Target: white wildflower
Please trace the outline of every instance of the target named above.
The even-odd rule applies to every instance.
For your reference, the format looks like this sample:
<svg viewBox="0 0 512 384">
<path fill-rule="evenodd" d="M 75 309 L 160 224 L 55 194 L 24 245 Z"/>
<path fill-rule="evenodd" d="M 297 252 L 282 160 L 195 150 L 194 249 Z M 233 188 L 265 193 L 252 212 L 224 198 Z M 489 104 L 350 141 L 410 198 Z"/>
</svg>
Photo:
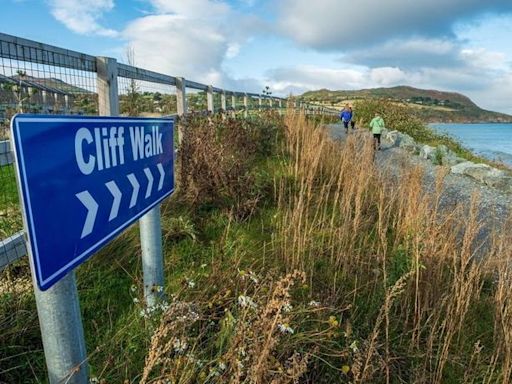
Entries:
<svg viewBox="0 0 512 384">
<path fill-rule="evenodd" d="M 138 287 L 134 284 L 132 284 L 130 288 L 131 292 L 136 292 L 137 288 Z"/>
<path fill-rule="evenodd" d="M 185 352 L 188 347 L 188 345 L 186 341 L 184 339 L 183 341 L 178 338 L 176 338 L 173 342 L 173 348 L 175 352 L 179 354 L 183 354 Z"/>
<path fill-rule="evenodd" d="M 139 304 L 139 299 L 135 297 L 134 299 L 133 297 L 133 303 L 137 304 L 138 302 Z"/>
<path fill-rule="evenodd" d="M 99 379 L 97 377 L 93 377 L 89 379 L 89 384 L 97 384 L 99 383 Z"/>
<path fill-rule="evenodd" d="M 257 309 L 257 305 L 249 296 L 241 295 L 238 298 L 238 304 L 242 307 L 244 308 L 249 307 L 253 309 Z"/>
<path fill-rule="evenodd" d="M 190 279 L 187 279 L 187 286 L 190 288 L 195 288 L 196 284 L 194 280 Z"/>
<path fill-rule="evenodd" d="M 357 341 L 355 339 L 350 345 L 349 347 L 352 351 L 353 353 L 357 353 L 359 350 L 357 345 Z"/>
<path fill-rule="evenodd" d="M 288 313 L 293 309 L 293 306 L 289 303 L 285 303 L 287 304 L 284 304 L 282 308 L 283 312 Z"/>
<path fill-rule="evenodd" d="M 249 277 L 254 284 L 258 284 L 259 282 L 259 281 L 255 273 L 251 271 L 249 273 Z"/>
<path fill-rule="evenodd" d="M 201 264 L 200 268 L 203 269 L 207 267 L 207 264 Z"/>
<path fill-rule="evenodd" d="M 224 362 L 220 361 L 218 365 L 219 370 L 224 371 L 226 368 L 226 364 Z"/>
<path fill-rule="evenodd" d="M 284 323 L 285 324 L 278 324 L 278 329 L 284 334 L 288 333 L 289 334 L 294 334 L 294 330 L 288 324 Z"/>
<path fill-rule="evenodd" d="M 320 305 L 321 304 L 317 301 L 312 300 L 312 301 L 309 302 L 309 306 L 312 307 L 319 307 Z"/>
<path fill-rule="evenodd" d="M 195 321 L 199 320 L 199 315 L 198 313 L 194 311 L 190 311 L 189 316 L 191 321 Z"/>
</svg>

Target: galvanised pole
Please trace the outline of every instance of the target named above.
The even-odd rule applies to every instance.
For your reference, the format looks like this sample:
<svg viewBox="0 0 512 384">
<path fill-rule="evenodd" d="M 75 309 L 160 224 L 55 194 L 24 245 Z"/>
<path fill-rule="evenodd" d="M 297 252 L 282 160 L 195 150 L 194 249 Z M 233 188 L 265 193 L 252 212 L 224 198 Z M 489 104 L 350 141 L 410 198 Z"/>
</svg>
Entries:
<svg viewBox="0 0 512 384">
<path fill-rule="evenodd" d="M 72 271 L 46 291 L 40 291 L 34 278 L 34 289 L 44 351 L 48 371 L 49 383 L 54 384 L 68 383 L 73 384 L 88 384 L 88 367 L 83 328 L 74 271 Z"/>
<path fill-rule="evenodd" d="M 143 275 L 144 287 L 144 295 L 146 306 L 153 309 L 163 298 L 164 276 L 164 267 L 162 247 L 161 212 L 160 204 L 159 204 L 140 219 L 140 236 L 142 252 Z"/>
</svg>

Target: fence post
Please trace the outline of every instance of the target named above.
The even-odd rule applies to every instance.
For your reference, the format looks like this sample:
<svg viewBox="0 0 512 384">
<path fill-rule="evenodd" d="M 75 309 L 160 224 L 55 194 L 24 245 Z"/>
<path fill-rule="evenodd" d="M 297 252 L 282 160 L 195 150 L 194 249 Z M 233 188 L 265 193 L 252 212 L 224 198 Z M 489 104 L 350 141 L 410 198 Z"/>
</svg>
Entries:
<svg viewBox="0 0 512 384">
<path fill-rule="evenodd" d="M 236 117 L 236 97 L 234 93 L 232 93 L 231 98 L 232 114 L 233 117 Z"/>
<path fill-rule="evenodd" d="M 46 291 L 40 291 L 34 278 L 34 289 L 42 339 L 49 379 L 50 384 L 64 383 L 77 384 L 88 384 L 88 370 L 87 357 L 77 289 L 74 271 L 72 271 Z M 31 261 L 32 270 L 34 268 Z"/>
<path fill-rule="evenodd" d="M 207 91 L 207 105 L 208 113 L 209 111 L 212 115 L 214 112 L 214 103 L 213 86 L 209 85 Z"/>
<path fill-rule="evenodd" d="M 227 110 L 226 99 L 226 95 L 225 90 L 222 90 L 221 95 L 221 100 L 222 118 L 224 119 L 226 118 Z"/>
<path fill-rule="evenodd" d="M 244 95 L 243 101 L 244 105 L 244 118 L 247 118 L 248 116 L 248 96 L 246 92 Z"/>
<path fill-rule="evenodd" d="M 187 105 L 186 92 L 186 83 L 184 77 L 177 77 L 176 80 L 177 105 L 177 113 L 180 118 L 184 117 L 186 114 L 188 109 Z M 183 137 L 183 130 L 181 124 L 178 124 L 178 144 L 180 145 L 182 141 Z"/>
<path fill-rule="evenodd" d="M 262 99 L 260 95 L 258 98 L 258 109 L 261 110 L 262 108 Z"/>
<path fill-rule="evenodd" d="M 273 107 L 273 101 L 272 97 L 269 97 L 269 106 L 271 110 Z"/>
<path fill-rule="evenodd" d="M 118 86 L 117 79 L 117 62 L 115 59 L 106 57 L 97 57 L 97 89 L 98 93 L 99 115 L 104 116 L 119 116 L 119 111 Z"/>
</svg>

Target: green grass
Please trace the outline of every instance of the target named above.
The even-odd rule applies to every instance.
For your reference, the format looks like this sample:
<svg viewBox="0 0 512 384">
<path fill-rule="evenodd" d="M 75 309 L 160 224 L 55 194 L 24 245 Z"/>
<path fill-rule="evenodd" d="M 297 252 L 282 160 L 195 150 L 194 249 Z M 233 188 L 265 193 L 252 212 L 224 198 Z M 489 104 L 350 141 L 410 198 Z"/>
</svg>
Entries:
<svg viewBox="0 0 512 384">
<path fill-rule="evenodd" d="M 11 235 L 22 229 L 22 221 L 20 209 L 14 168 L 13 165 L 0 166 L 0 240 Z"/>
</svg>

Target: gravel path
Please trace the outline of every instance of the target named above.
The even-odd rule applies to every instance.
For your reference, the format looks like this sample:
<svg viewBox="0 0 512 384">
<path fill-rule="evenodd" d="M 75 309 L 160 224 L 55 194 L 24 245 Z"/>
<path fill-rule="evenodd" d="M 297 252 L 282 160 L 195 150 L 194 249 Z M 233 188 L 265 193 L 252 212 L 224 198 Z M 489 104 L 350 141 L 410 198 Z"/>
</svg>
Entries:
<svg viewBox="0 0 512 384">
<path fill-rule="evenodd" d="M 449 209 L 459 203 L 469 206 L 472 194 L 476 191 L 480 194 L 479 213 L 480 218 L 486 223 L 481 231 L 480 238 L 484 238 L 493 224 L 503 224 L 510 212 L 512 205 L 512 194 L 502 192 L 496 189 L 487 186 L 467 176 L 449 173 L 444 180 L 444 189 L 441 202 L 442 207 Z M 385 170 L 390 170 L 393 175 L 399 175 L 399 171 L 402 166 L 412 166 L 421 165 L 425 171 L 425 188 L 426 192 L 434 190 L 436 173 L 442 168 L 433 164 L 428 160 L 423 159 L 400 148 L 396 147 L 392 147 L 389 143 L 383 142 L 382 150 L 376 153 L 376 162 L 383 164 Z M 328 126 L 328 128 L 334 138 L 343 140 L 346 136 L 344 128 L 341 124 L 333 124 Z M 349 134 L 357 134 L 357 130 L 355 133 L 349 131 Z"/>
</svg>

